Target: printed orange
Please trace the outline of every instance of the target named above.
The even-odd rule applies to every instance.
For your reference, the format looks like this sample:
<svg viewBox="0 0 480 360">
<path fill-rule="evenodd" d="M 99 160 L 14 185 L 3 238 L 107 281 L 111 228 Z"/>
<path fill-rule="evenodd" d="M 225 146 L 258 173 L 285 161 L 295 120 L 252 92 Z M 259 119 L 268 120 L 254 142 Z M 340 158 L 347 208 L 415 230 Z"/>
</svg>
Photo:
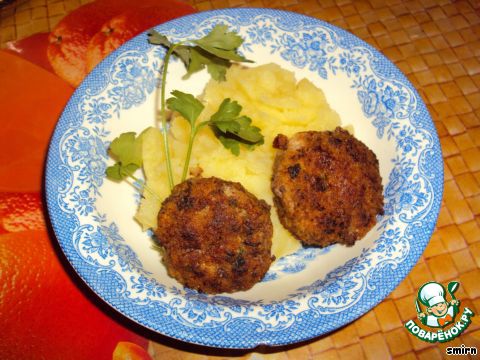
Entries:
<svg viewBox="0 0 480 360">
<path fill-rule="evenodd" d="M 194 12 L 194 8 L 187 4 L 170 0 L 143 0 L 139 2 L 133 2 L 129 0 L 98 0 L 79 7 L 63 18 L 52 31 L 49 36 L 49 43 L 47 51 L 48 59 L 56 74 L 76 88 L 88 73 L 99 61 L 124 42 L 140 32 L 160 23 L 176 17 Z M 144 10 L 136 11 L 144 7 L 151 7 L 148 11 Z"/>
<path fill-rule="evenodd" d="M 0 193 L 0 234 L 10 232 L 16 232 L 30 230 L 39 230 L 46 229 L 40 195 L 39 193 Z"/>
<path fill-rule="evenodd" d="M 115 348 L 112 358 L 112 360 L 150 360 L 151 358 L 147 351 L 142 347 L 134 343 L 128 342 L 119 342 Z"/>
<path fill-rule="evenodd" d="M 47 359 L 51 360 L 62 359 L 82 360 L 91 359 L 111 359 L 118 342 L 130 342 L 146 348 L 146 340 L 122 326 L 104 313 L 87 298 L 93 296 L 88 289 L 81 291 L 67 274 L 57 257 L 47 232 L 43 230 L 11 233 L 0 235 L 0 328 L 2 332 L 0 344 L 0 352 L 2 360 L 25 359 Z"/>
<path fill-rule="evenodd" d="M 48 59 L 56 74 L 76 88 L 87 74 L 86 63 L 86 52 L 89 41 L 101 28 L 102 24 L 112 17 L 124 11 L 128 8 L 128 3 L 123 0 L 121 1 L 99 1 L 86 4 L 76 9 L 62 19 L 51 32 L 49 38 L 49 44 L 47 52 Z"/>
<path fill-rule="evenodd" d="M 6 44 L 6 51 L 23 58 L 43 68 L 48 71 L 53 72 L 53 70 L 49 62 L 47 57 L 47 53 L 48 41 L 49 33 L 36 33 L 20 40 L 13 41 Z"/>
<path fill-rule="evenodd" d="M 190 14 L 196 11 L 193 7 L 184 3 L 169 0 L 164 2 L 157 2 L 150 6 L 146 6 L 145 2 L 141 3 L 143 7 L 129 9 L 121 14 L 110 19 L 103 25 L 100 31 L 95 34 L 88 44 L 87 53 L 87 71 L 91 71 L 98 63 L 110 53 L 131 38 L 144 31 L 156 25 L 180 16 Z"/>
<path fill-rule="evenodd" d="M 0 114 L 2 127 L 0 133 L 0 191 L 35 192 L 41 189 L 45 156 L 48 148 L 49 140 L 55 125 L 62 111 L 73 91 L 73 88 L 53 74 L 39 67 L 28 61 L 4 51 L 0 51 Z"/>
</svg>

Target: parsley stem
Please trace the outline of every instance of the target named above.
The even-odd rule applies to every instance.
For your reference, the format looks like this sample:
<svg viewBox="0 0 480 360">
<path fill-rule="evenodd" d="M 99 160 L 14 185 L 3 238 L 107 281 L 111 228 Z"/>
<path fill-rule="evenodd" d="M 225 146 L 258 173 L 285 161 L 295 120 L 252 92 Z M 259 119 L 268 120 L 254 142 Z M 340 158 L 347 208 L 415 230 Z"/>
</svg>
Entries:
<svg viewBox="0 0 480 360">
<path fill-rule="evenodd" d="M 144 189 L 150 192 L 157 200 L 162 201 L 162 200 L 159 195 L 144 182 L 139 179 L 132 174 L 128 174 L 128 176 L 134 180 L 136 182 L 132 184 L 141 194 L 141 190 L 145 190 Z M 139 186 L 135 185 L 135 183 L 142 184 Z"/>
<path fill-rule="evenodd" d="M 165 56 L 164 61 L 161 84 L 161 107 L 160 112 L 161 116 L 162 132 L 163 143 L 166 159 L 167 174 L 170 190 L 172 190 L 174 186 L 173 176 L 169 146 L 167 126 L 166 113 L 165 99 L 166 83 L 166 79 L 168 68 L 169 60 L 175 48 L 179 44 L 173 44 L 168 50 Z"/>
<path fill-rule="evenodd" d="M 182 175 L 182 182 L 186 180 L 187 175 L 191 156 L 193 145 L 194 140 L 199 130 L 205 126 L 209 124 L 209 121 L 204 121 L 197 125 L 197 126 L 193 125 L 191 129 L 188 147 Z"/>
<path fill-rule="evenodd" d="M 197 131 L 197 129 L 196 128 L 192 128 L 190 133 L 190 137 L 185 161 L 181 180 L 182 182 L 186 180 L 187 175 L 191 156 L 193 145 L 194 139 L 196 135 Z"/>
</svg>

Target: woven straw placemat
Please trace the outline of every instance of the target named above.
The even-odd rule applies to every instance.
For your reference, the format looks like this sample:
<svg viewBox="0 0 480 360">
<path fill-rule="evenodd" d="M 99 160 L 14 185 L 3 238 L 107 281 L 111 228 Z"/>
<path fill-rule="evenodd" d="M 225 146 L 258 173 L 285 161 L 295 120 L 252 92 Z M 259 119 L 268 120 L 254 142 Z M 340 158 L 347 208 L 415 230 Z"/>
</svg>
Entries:
<svg viewBox="0 0 480 360">
<path fill-rule="evenodd" d="M 418 340 L 405 330 L 403 323 L 416 317 L 414 302 L 418 288 L 425 282 L 433 280 L 444 283 L 454 279 L 462 284 L 456 295 L 466 305 L 480 315 L 480 61 L 480 2 L 431 0 L 412 1 L 390 0 L 385 1 L 369 0 L 356 1 L 348 0 L 209 0 L 205 1 L 191 0 L 191 4 L 199 10 L 241 6 L 278 8 L 310 15 L 346 29 L 378 49 L 400 68 L 418 90 L 429 109 L 439 134 L 444 157 L 445 179 L 444 197 L 436 229 L 425 252 L 413 270 L 394 292 L 380 304 L 358 320 L 323 338 L 286 348 L 274 349 L 258 349 L 254 352 L 217 351 L 178 343 L 160 337 L 151 342 L 150 349 L 157 359 L 213 359 L 235 357 L 254 359 L 306 359 L 311 358 L 334 359 L 380 359 L 387 358 L 410 359 L 444 359 L 446 347 L 462 344 L 480 347 L 480 322 L 477 315 L 466 332 L 454 341 L 443 344 L 432 344 Z M 63 16 L 88 0 L 19 0 L 0 10 L 0 44 L 38 32 L 51 30 Z"/>
</svg>

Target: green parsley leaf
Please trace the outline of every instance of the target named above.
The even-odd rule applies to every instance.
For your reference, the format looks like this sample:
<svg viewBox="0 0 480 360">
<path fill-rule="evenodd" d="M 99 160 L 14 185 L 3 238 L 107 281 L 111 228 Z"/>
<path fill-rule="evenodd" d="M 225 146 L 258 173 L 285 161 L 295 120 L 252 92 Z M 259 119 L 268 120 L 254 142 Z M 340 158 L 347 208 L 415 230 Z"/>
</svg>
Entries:
<svg viewBox="0 0 480 360">
<path fill-rule="evenodd" d="M 109 148 L 110 152 L 114 158 L 124 165 L 131 164 L 129 163 L 135 164 L 140 167 L 142 164 L 142 148 L 141 137 L 136 137 L 136 132 L 126 132 L 128 133 L 123 133 L 112 141 Z"/>
<path fill-rule="evenodd" d="M 246 116 L 238 116 L 243 108 L 237 102 L 227 98 L 221 104 L 217 112 L 211 116 L 209 123 L 213 130 L 216 136 L 222 144 L 234 154 L 238 156 L 240 150 L 239 143 L 246 145 L 250 148 L 264 143 L 264 138 L 259 128 L 251 125 L 252 120 Z"/>
<path fill-rule="evenodd" d="M 220 135 L 217 136 L 218 139 L 226 149 L 228 149 L 237 157 L 240 153 L 240 145 L 238 141 L 234 139 L 230 138 Z"/>
<path fill-rule="evenodd" d="M 151 29 L 147 34 L 148 38 L 148 42 L 153 45 L 161 45 L 168 48 L 172 46 L 172 44 L 165 35 L 160 34 L 160 33 L 153 29 Z"/>
<path fill-rule="evenodd" d="M 226 63 L 222 63 L 219 58 L 219 60 L 215 61 L 210 62 L 212 63 L 207 64 L 207 70 L 213 79 L 220 82 L 221 81 L 225 81 L 226 79 L 226 72 L 230 64 Z"/>
<path fill-rule="evenodd" d="M 118 162 L 113 165 L 106 168 L 106 175 L 108 179 L 116 181 L 120 181 L 128 177 L 133 175 L 133 173 L 140 167 L 135 164 L 128 164 L 125 166 Z"/>
<path fill-rule="evenodd" d="M 150 44 L 155 45 L 160 45 L 168 49 L 174 45 L 169 41 L 167 37 L 163 35 L 152 29 L 148 34 L 148 40 Z M 184 66 L 188 66 L 191 60 L 190 47 L 181 45 L 177 45 L 173 51 L 176 56 L 186 65 Z"/>
<path fill-rule="evenodd" d="M 195 126 L 195 122 L 200 114 L 204 110 L 204 105 L 197 99 L 192 95 L 175 90 L 171 93 L 174 97 L 167 99 L 166 103 L 168 108 L 175 111 L 179 112 L 190 124 L 192 128 Z"/>
<path fill-rule="evenodd" d="M 111 142 L 109 149 L 111 155 L 117 162 L 106 169 L 106 175 L 109 179 L 118 181 L 130 176 L 140 167 L 141 167 L 143 162 L 142 157 L 142 136 L 140 135 L 136 138 L 136 133 L 132 132 L 122 133 L 122 134 Z"/>
<path fill-rule="evenodd" d="M 222 101 L 216 113 L 212 115 L 210 120 L 215 122 L 222 121 L 226 121 L 235 119 L 240 113 L 243 107 L 237 103 L 239 102 L 233 101 L 229 98 L 227 98 Z"/>
<path fill-rule="evenodd" d="M 123 178 L 121 170 L 121 166 L 119 163 L 115 163 L 114 165 L 107 167 L 106 172 L 107 179 L 119 181 L 124 179 Z"/>
<path fill-rule="evenodd" d="M 257 145 L 263 144 L 264 137 L 261 133 L 259 128 L 251 125 L 251 119 L 245 116 L 241 117 L 233 120 L 212 122 L 211 124 L 216 127 L 219 131 L 225 135 L 235 135 L 240 142 L 246 143 L 259 144 Z"/>
<path fill-rule="evenodd" d="M 228 26 L 224 25 L 216 25 L 207 35 L 200 39 L 193 41 L 198 45 L 202 47 L 207 46 L 205 47 L 227 50 L 235 50 L 243 43 L 243 39 L 237 33 L 232 31 L 228 31 Z"/>
<path fill-rule="evenodd" d="M 213 125 L 219 130 L 223 133 L 225 133 L 229 132 L 234 134 L 240 130 L 240 125 L 234 120 L 227 120 L 225 121 L 216 121 L 212 122 L 212 126 Z"/>
<path fill-rule="evenodd" d="M 190 49 L 190 61 L 187 67 L 187 72 L 183 77 L 183 79 L 188 79 L 192 74 L 197 72 L 200 71 L 205 68 L 205 66 L 210 60 L 210 59 L 202 54 L 197 48 L 194 47 Z"/>
<path fill-rule="evenodd" d="M 235 50 L 226 50 L 205 46 L 201 46 L 199 45 L 202 49 L 211 54 L 219 58 L 233 61 L 242 62 L 252 62 L 236 52 Z"/>
<path fill-rule="evenodd" d="M 226 71 L 230 65 L 230 62 L 227 60 L 219 58 L 210 54 L 199 47 L 192 47 L 190 50 L 190 56 L 191 54 L 190 62 L 187 68 L 187 72 L 183 78 L 185 79 L 189 78 L 192 74 L 201 70 L 207 67 L 207 71 L 208 71 L 214 80 L 221 81 L 225 80 L 225 75 Z"/>
<path fill-rule="evenodd" d="M 251 126 L 252 120 L 246 116 L 242 116 L 236 119 L 236 121 L 240 127 L 238 131 L 233 133 L 237 136 L 246 141 L 256 144 L 263 144 L 264 138 L 261 133 L 261 129 L 255 126 Z"/>
<path fill-rule="evenodd" d="M 241 62 L 252 62 L 236 52 L 244 40 L 234 31 L 228 31 L 228 27 L 225 25 L 216 25 L 211 31 L 211 32 L 201 39 L 191 41 L 208 53 L 222 59 Z"/>
</svg>

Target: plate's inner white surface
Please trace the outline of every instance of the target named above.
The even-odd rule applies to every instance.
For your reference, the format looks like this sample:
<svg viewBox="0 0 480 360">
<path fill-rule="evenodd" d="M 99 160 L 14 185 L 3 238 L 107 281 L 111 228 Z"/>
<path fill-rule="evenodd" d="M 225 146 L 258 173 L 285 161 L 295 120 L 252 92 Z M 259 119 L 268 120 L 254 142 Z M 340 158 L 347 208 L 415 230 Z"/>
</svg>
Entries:
<svg viewBox="0 0 480 360">
<path fill-rule="evenodd" d="M 330 105 L 341 116 L 342 126 L 353 125 L 355 136 L 375 152 L 379 161 L 384 186 L 386 185 L 392 166 L 389 159 L 393 158 L 395 153 L 394 145 L 386 140 L 377 138 L 375 129 L 364 115 L 355 92 L 351 87 L 351 79 L 342 73 L 338 73 L 333 80 L 326 80 L 307 69 L 299 69 L 290 65 L 278 55 L 273 56 L 260 48 L 255 54 L 255 65 L 274 62 L 289 70 L 294 71 L 298 80 L 304 77 L 309 79 L 322 89 Z M 119 184 L 106 180 L 100 189 L 101 197 L 97 198 L 97 208 L 100 213 L 108 214 L 108 219 L 118 225 L 120 234 L 137 255 L 145 270 L 161 283 L 168 287 L 173 286 L 181 287 L 176 281 L 168 276 L 165 268 L 161 261 L 161 254 L 152 247 L 153 242 L 150 236 L 141 230 L 140 226 L 133 218 L 137 207 L 136 191 L 132 186 L 124 182 Z M 363 248 L 369 248 L 379 236 L 379 232 L 374 228 L 360 241 L 350 248 L 339 245 L 332 246 L 328 252 L 318 255 L 313 261 L 309 261 L 305 269 L 299 272 L 290 274 L 282 274 L 275 280 L 256 284 L 250 291 L 228 295 L 232 297 L 253 300 L 282 300 L 302 285 L 311 284 L 350 259 L 359 255 Z M 154 107 L 156 93 L 149 95 L 142 105 L 121 111 L 120 118 L 114 118 L 109 124 L 112 139 L 122 132 L 132 131 L 141 132 L 144 128 L 154 125 Z M 176 89 L 199 95 L 208 79 L 206 71 L 194 75 L 187 81 L 180 79 L 185 70 L 180 61 L 170 64 L 167 86 L 167 94 Z M 275 271 L 275 262 L 269 271 Z"/>
</svg>

